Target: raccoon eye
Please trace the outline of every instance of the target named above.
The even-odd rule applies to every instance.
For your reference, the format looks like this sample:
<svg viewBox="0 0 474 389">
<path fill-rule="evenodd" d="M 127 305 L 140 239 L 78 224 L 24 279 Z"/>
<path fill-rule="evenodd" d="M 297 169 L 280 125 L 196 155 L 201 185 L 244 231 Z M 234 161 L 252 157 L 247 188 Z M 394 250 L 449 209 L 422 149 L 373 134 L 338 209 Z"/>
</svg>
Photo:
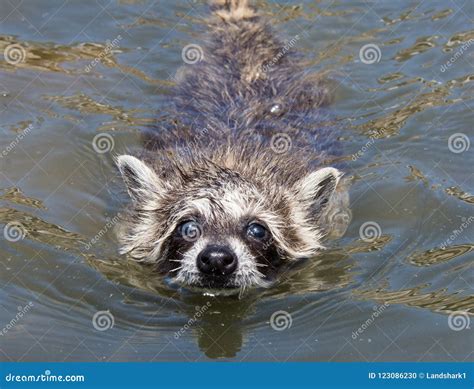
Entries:
<svg viewBox="0 0 474 389">
<path fill-rule="evenodd" d="M 248 225 L 247 230 L 247 234 L 252 237 L 259 240 L 264 240 L 262 239 L 266 238 L 268 233 L 266 228 L 260 224 L 256 223 L 252 223 Z"/>
<path fill-rule="evenodd" d="M 187 220 L 189 221 L 185 221 L 179 225 L 177 230 L 181 237 L 188 241 L 193 241 L 198 239 L 202 234 L 202 229 L 201 225 L 197 222 L 193 220 Z"/>
</svg>

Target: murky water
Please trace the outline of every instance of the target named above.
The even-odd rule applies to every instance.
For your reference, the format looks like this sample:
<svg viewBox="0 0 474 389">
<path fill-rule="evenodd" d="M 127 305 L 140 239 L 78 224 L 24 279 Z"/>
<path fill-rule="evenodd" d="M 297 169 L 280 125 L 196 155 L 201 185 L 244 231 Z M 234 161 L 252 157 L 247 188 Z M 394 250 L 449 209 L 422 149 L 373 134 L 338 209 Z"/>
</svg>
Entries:
<svg viewBox="0 0 474 389">
<path fill-rule="evenodd" d="M 203 1 L 186 2 L 133 0 L 87 2 L 39 1 L 14 2 L 1 0 L 0 50 L 6 53 L 0 60 L 1 157 L 0 162 L 0 221 L 3 231 L 0 247 L 0 360 L 110 361 L 203 360 L 220 357 L 236 360 L 371 360 L 472 360 L 473 271 L 474 225 L 474 138 L 473 134 L 474 56 L 473 3 L 469 1 L 341 2 L 257 2 L 284 39 L 300 35 L 296 47 L 306 55 L 314 71 L 330 71 L 336 99 L 331 107 L 343 134 L 348 175 L 354 177 L 351 191 L 353 220 L 344 238 L 331 242 L 328 252 L 292 271 L 274 288 L 238 299 L 194 295 L 167 288 L 152 271 L 118 256 L 112 230 L 118 213 L 127 200 L 111 158 L 140 145 L 140 132 L 154 124 L 168 101 L 174 74 L 182 63 L 181 50 L 187 44 L 198 43 L 207 9 Z"/>
</svg>

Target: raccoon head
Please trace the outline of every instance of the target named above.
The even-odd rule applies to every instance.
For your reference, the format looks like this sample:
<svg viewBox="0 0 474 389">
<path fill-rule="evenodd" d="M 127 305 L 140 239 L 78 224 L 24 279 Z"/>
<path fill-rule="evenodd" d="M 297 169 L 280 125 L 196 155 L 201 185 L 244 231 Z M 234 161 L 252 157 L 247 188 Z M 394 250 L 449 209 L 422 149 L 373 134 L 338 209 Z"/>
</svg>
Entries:
<svg viewBox="0 0 474 389">
<path fill-rule="evenodd" d="M 323 248 L 321 240 L 324 235 L 323 216 L 330 203 L 341 175 L 337 169 L 328 167 L 304 174 L 287 182 L 277 181 L 276 176 L 264 175 L 260 177 L 220 165 L 208 160 L 185 168 L 177 165 L 171 174 L 129 155 L 122 155 L 116 161 L 132 200 L 130 211 L 121 233 L 121 253 L 128 253 L 133 259 L 156 264 L 158 269 L 179 285 L 209 289 L 242 291 L 249 288 L 269 286 L 275 279 L 280 269 L 297 259 L 311 257 Z"/>
</svg>

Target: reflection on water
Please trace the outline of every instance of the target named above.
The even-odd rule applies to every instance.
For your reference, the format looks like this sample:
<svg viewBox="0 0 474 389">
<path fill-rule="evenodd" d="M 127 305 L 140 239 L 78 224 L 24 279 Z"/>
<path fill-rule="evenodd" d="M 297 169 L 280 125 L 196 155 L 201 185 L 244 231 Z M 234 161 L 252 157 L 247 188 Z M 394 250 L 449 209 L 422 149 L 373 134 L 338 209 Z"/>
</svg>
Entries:
<svg viewBox="0 0 474 389">
<path fill-rule="evenodd" d="M 468 3 L 460 9 L 448 8 L 441 1 L 403 6 L 392 2 L 378 2 L 371 13 L 364 2 L 283 4 L 258 1 L 261 10 L 286 37 L 301 35 L 297 48 L 307 56 L 309 69 L 331 73 L 335 99 L 333 108 L 336 124 L 345 130 L 341 138 L 346 148 L 347 175 L 353 177 L 352 198 L 353 221 L 344 237 L 328 242 L 328 249 L 320 255 L 285 271 L 279 283 L 269 290 L 254 291 L 240 298 L 200 295 L 169 286 L 150 266 L 144 266 L 117 255 L 114 233 L 118 213 L 128 199 L 113 166 L 113 156 L 141 146 L 140 133 L 155 126 L 165 113 L 175 72 L 181 64 L 181 48 L 197 41 L 206 24 L 201 17 L 208 12 L 203 4 L 185 4 L 124 1 L 110 3 L 105 13 L 97 4 L 85 8 L 78 2 L 69 2 L 56 16 L 54 7 L 46 1 L 23 4 L 0 24 L 0 51 L 19 44 L 18 61 L 0 61 L 0 105 L 3 135 L 0 141 L 0 222 L 3 227 L 0 328 L 15 316 L 18 306 L 33 303 L 27 315 L 2 337 L 1 360 L 197 360 L 220 358 L 246 360 L 463 360 L 469 357 L 472 332 L 451 330 L 450 316 L 473 314 L 473 177 L 472 112 L 473 80 L 472 67 L 474 31 L 470 30 Z M 377 44 L 382 52 L 378 62 L 369 65 L 360 62 L 359 49 L 368 43 Z M 374 325 L 356 339 L 350 337 L 381 304 L 388 304 Z M 93 327 L 94 313 L 108 311 L 114 318 L 114 326 L 102 332 Z M 105 152 L 93 147 L 96 135 L 106 133 L 108 142 Z M 361 231 L 366 222 L 375 228 L 375 236 L 365 237 Z M 441 339 L 444 349 L 435 347 L 432 339 Z"/>
<path fill-rule="evenodd" d="M 445 190 L 448 195 L 454 196 L 461 200 L 471 204 L 474 204 L 474 195 L 469 194 L 461 190 L 460 188 L 456 187 L 450 187 Z"/>
<path fill-rule="evenodd" d="M 430 266 L 441 262 L 445 262 L 462 255 L 466 254 L 474 249 L 473 245 L 465 244 L 467 245 L 454 245 L 447 248 L 437 248 L 428 250 L 424 252 L 419 253 L 415 253 L 408 258 L 409 262 L 417 266 Z"/>
<path fill-rule="evenodd" d="M 362 297 L 369 298 L 382 303 L 391 304 L 406 304 L 412 306 L 431 309 L 440 312 L 459 312 L 474 313 L 474 297 L 471 296 L 461 297 L 456 294 L 446 294 L 444 290 L 440 290 L 428 293 L 421 293 L 422 286 L 412 289 L 402 290 L 394 292 L 385 291 L 381 289 L 367 292 L 363 291 L 358 294 Z"/>
</svg>

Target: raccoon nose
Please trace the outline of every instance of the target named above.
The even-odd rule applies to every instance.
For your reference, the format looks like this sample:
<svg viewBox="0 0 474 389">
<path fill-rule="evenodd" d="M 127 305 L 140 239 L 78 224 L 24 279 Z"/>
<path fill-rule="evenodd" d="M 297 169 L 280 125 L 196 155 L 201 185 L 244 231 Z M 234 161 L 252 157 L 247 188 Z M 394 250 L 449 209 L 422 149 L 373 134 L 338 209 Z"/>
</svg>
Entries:
<svg viewBox="0 0 474 389">
<path fill-rule="evenodd" d="M 222 276 L 231 274 L 237 269 L 237 259 L 233 252 L 226 247 L 220 246 L 208 246 L 198 255 L 197 264 L 198 269 L 203 273 L 209 275 Z"/>
</svg>

